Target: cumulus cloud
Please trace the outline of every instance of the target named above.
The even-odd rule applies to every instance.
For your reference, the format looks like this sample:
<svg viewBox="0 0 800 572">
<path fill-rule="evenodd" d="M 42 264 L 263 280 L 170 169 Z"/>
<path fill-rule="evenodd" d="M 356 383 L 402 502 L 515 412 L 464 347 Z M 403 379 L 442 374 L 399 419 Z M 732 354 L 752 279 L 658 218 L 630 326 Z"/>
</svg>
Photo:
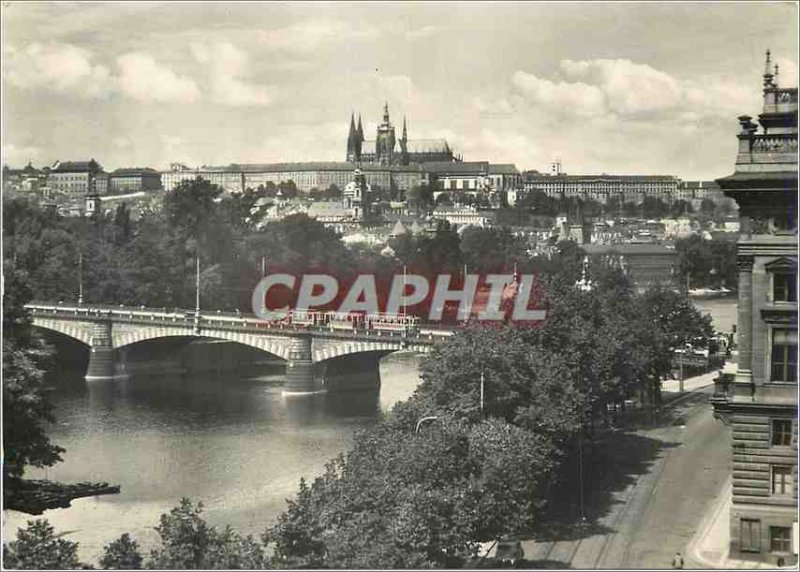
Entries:
<svg viewBox="0 0 800 572">
<path fill-rule="evenodd" d="M 583 90 L 582 85 L 589 84 L 602 92 L 609 110 L 624 115 L 674 108 L 678 105 L 681 99 L 680 89 L 676 80 L 668 74 L 655 69 L 645 64 L 638 64 L 626 59 L 596 59 L 582 61 L 562 60 L 559 65 L 569 79 L 576 80 L 571 89 L 576 91 Z"/>
<path fill-rule="evenodd" d="M 270 100 L 267 87 L 245 82 L 242 77 L 248 75 L 248 54 L 228 42 L 220 42 L 209 46 L 197 43 L 191 45 L 192 52 L 196 60 L 207 67 L 212 100 L 220 104 L 233 106 L 264 105 L 268 104 Z"/>
<path fill-rule="evenodd" d="M 758 111 L 758 93 L 751 88 L 730 78 L 707 76 L 701 80 L 676 77 L 647 65 L 623 59 L 596 59 L 579 61 L 561 60 L 560 68 L 566 78 L 558 81 L 539 77 L 520 70 L 512 75 L 511 84 L 528 102 L 553 114 L 586 118 L 601 122 L 623 120 L 630 121 L 700 121 L 706 119 L 728 120 L 741 113 Z"/>
<path fill-rule="evenodd" d="M 524 94 L 530 98 L 532 102 L 556 110 L 585 117 L 592 117 L 601 115 L 607 112 L 606 98 L 603 92 L 599 87 L 579 82 L 555 82 L 541 78 L 523 71 L 516 71 L 512 77 L 512 84 Z"/>
<path fill-rule="evenodd" d="M 8 165 L 13 168 L 20 168 L 27 164 L 29 161 L 34 162 L 39 158 L 41 151 L 40 147 L 30 146 L 25 146 L 19 147 L 11 143 L 2 145 L 2 161 L 3 165 Z"/>
<path fill-rule="evenodd" d="M 179 75 L 167 67 L 157 62 L 150 54 L 143 52 L 131 52 L 118 57 L 117 62 L 120 70 L 119 87 L 122 93 L 141 102 L 171 102 L 190 103 L 199 99 L 200 95 L 199 89 L 193 80 L 186 76 Z"/>
<path fill-rule="evenodd" d="M 57 43 L 43 44 L 35 42 L 20 49 L 10 46 L 4 46 L 5 63 L 2 76 L 8 83 L 20 89 L 47 89 L 81 98 L 94 99 L 106 97 L 113 89 L 113 81 L 107 67 L 94 63 L 91 53 L 86 50 L 70 44 Z"/>
<path fill-rule="evenodd" d="M 314 52 L 332 44 L 351 40 L 368 39 L 378 37 L 378 30 L 368 25 L 356 25 L 347 21 L 332 19 L 312 19 L 303 21 L 281 28 L 263 31 L 259 34 L 261 42 L 266 46 L 274 49 L 298 52 Z"/>
</svg>

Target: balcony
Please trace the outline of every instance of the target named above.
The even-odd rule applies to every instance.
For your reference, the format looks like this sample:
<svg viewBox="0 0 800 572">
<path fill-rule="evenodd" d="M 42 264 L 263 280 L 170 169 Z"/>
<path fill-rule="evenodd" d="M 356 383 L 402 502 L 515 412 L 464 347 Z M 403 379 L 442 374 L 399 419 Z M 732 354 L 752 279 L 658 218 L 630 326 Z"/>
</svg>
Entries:
<svg viewBox="0 0 800 572">
<path fill-rule="evenodd" d="M 757 134 L 752 130 L 746 128 L 739 136 L 739 150 L 736 162 L 736 172 L 797 171 L 798 133 L 764 134 Z"/>
<path fill-rule="evenodd" d="M 763 114 L 772 114 L 796 112 L 798 108 L 798 93 L 797 88 L 770 88 L 764 90 L 764 103 Z"/>
</svg>

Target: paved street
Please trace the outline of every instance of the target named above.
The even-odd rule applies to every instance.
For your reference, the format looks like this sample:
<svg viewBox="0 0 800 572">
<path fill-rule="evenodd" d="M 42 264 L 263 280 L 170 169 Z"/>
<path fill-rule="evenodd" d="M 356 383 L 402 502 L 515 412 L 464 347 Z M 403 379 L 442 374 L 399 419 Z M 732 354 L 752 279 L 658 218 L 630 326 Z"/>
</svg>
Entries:
<svg viewBox="0 0 800 572">
<path fill-rule="evenodd" d="M 617 431 L 603 436 L 594 460 L 585 472 L 587 484 L 585 511 L 588 521 L 585 527 L 576 526 L 575 504 L 562 498 L 550 510 L 573 513 L 562 522 L 564 532 L 559 532 L 558 525 L 551 527 L 551 541 L 527 541 L 523 543 L 527 559 L 535 561 L 556 561 L 573 568 L 669 568 L 676 550 L 683 552 L 687 567 L 700 566 L 685 554 L 685 548 L 725 483 L 730 457 L 727 430 L 721 422 L 714 420 L 708 400 L 712 387 L 706 388 L 675 401 L 662 415 L 662 419 L 651 428 L 634 431 Z"/>
</svg>

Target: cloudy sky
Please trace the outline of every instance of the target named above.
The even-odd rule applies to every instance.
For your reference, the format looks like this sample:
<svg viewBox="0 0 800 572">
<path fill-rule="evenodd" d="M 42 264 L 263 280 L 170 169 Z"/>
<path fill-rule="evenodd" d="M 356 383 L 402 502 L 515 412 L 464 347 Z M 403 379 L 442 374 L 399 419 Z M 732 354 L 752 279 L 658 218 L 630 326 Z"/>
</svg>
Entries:
<svg viewBox="0 0 800 572">
<path fill-rule="evenodd" d="M 707 179 L 730 174 L 734 162 L 738 114 L 759 114 L 764 52 L 769 46 L 781 68 L 780 85 L 797 86 L 797 5 L 793 3 L 330 3 L 9 3 L 2 9 L 2 160 L 13 166 L 95 158 L 108 169 L 126 166 L 165 167 L 174 160 L 192 165 L 312 160 L 344 160 L 350 112 L 362 113 L 368 138 L 372 137 L 386 99 L 396 125 L 407 115 L 410 138 L 446 138 L 466 159 L 516 163 L 519 168 L 544 170 L 558 156 L 569 173 L 673 174 L 688 179 Z"/>
</svg>

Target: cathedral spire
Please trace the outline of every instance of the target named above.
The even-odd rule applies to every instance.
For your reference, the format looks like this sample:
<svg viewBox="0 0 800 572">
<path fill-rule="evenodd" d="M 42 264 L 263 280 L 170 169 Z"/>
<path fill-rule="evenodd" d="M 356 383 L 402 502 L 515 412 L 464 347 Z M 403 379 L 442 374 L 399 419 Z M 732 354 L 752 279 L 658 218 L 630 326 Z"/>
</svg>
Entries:
<svg viewBox="0 0 800 572">
<path fill-rule="evenodd" d="M 407 142 L 407 127 L 406 118 L 404 115 L 403 122 L 402 139 L 400 139 L 404 142 Z"/>
<path fill-rule="evenodd" d="M 383 119 L 385 124 L 388 125 L 390 120 L 388 108 L 388 103 L 389 102 L 385 101 L 384 106 L 384 112 Z"/>
<path fill-rule="evenodd" d="M 351 111 L 351 120 L 348 137 L 347 144 L 347 161 L 354 161 L 357 155 L 356 151 L 357 147 L 357 135 L 354 118 L 354 115 Z"/>
<path fill-rule="evenodd" d="M 357 129 L 356 134 L 357 132 L 357 139 L 363 142 L 364 138 L 364 134 L 362 124 L 361 114 L 359 114 L 358 119 Z"/>
</svg>

